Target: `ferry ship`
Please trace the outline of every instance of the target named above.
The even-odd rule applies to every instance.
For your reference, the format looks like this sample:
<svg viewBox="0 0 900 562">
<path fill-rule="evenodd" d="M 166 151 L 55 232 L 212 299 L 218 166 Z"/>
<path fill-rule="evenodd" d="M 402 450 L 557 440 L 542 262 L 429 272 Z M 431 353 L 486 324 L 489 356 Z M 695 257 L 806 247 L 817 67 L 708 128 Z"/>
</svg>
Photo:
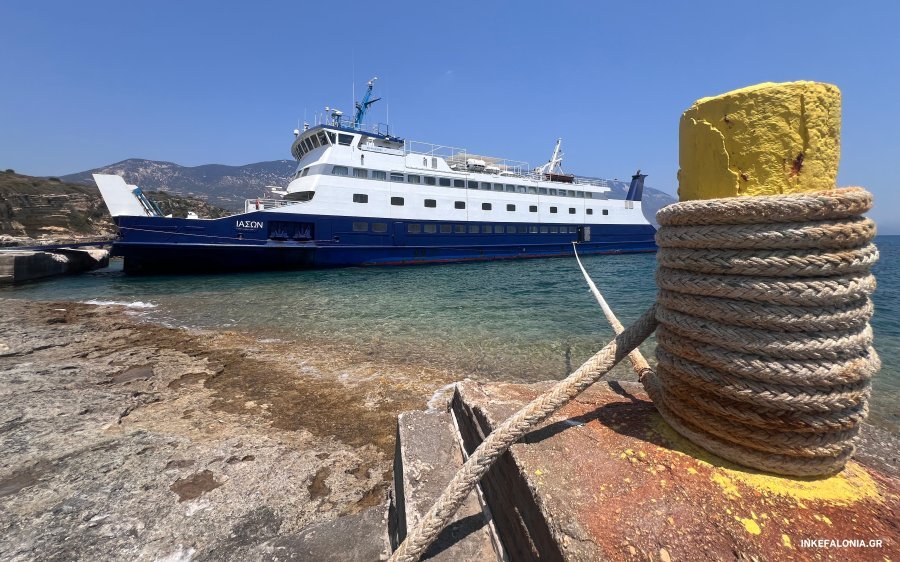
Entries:
<svg viewBox="0 0 900 562">
<path fill-rule="evenodd" d="M 645 174 L 635 173 L 625 199 L 611 199 L 608 181 L 563 173 L 560 139 L 548 163 L 532 170 L 526 163 L 474 154 L 463 149 L 405 140 L 391 134 L 386 124 L 364 125 L 365 114 L 373 102 L 373 78 L 350 120 L 339 110 L 327 108 L 323 118 L 295 130 L 291 153 L 299 164 L 287 187 L 264 198 L 246 200 L 244 212 L 218 219 L 168 217 L 134 185 L 127 185 L 121 176 L 94 174 L 94 178 L 119 230 L 112 254 L 124 257 L 124 270 L 129 273 L 308 268 L 437 263 L 572 255 L 575 242 L 581 255 L 655 251 L 654 230 L 640 209 Z"/>
</svg>

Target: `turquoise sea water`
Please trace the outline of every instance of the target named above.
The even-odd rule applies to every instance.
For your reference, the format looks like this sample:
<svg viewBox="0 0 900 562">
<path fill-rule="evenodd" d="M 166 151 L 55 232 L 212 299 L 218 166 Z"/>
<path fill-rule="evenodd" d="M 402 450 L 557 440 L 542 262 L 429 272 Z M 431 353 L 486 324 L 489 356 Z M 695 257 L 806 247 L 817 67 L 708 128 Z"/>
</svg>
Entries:
<svg viewBox="0 0 900 562">
<path fill-rule="evenodd" d="M 470 264 L 191 276 L 129 277 L 121 273 L 121 264 L 80 276 L 61 278 L 0 290 L 0 297 L 34 299 L 130 303 L 148 319 L 172 325 L 245 331 L 261 338 L 289 340 L 305 338 L 330 349 L 350 346 L 373 357 L 440 366 L 477 379 L 534 381 L 564 376 L 608 341 L 612 334 L 572 258 Z M 879 285 L 873 326 L 883 367 L 874 384 L 871 422 L 900 432 L 900 415 L 896 406 L 900 387 L 900 237 L 882 236 L 876 240 L 882 255 L 876 270 Z M 653 254 L 587 257 L 583 263 L 624 324 L 636 319 L 655 297 Z M 650 340 L 641 348 L 651 357 L 654 343 Z M 626 367 L 620 366 L 613 376 L 626 374 Z"/>
</svg>

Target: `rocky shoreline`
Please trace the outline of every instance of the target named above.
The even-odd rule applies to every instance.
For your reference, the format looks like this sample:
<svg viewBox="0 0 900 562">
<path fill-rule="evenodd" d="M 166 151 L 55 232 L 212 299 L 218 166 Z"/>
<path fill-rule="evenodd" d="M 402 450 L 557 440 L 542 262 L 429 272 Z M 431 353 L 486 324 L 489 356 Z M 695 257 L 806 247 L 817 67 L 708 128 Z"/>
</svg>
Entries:
<svg viewBox="0 0 900 562">
<path fill-rule="evenodd" d="M 270 560 L 328 558 L 318 550 L 322 540 L 332 541 L 334 559 L 350 559 L 342 549 L 363 549 L 355 557 L 370 560 L 380 552 L 386 492 L 390 479 L 397 413 L 425 409 L 429 397 L 465 375 L 352 352 L 339 353 L 304 341 L 260 341 L 246 334 L 170 328 L 142 321 L 123 307 L 0 299 L 0 534 L 0 559 Z M 898 436 L 868 426 L 857 458 L 885 472 L 898 474 Z M 331 524 L 331 534 L 315 530 Z M 370 533 L 354 541 L 353 533 Z"/>
<path fill-rule="evenodd" d="M 393 378 L 394 366 L 372 364 L 361 358 L 324 358 L 294 342 L 261 342 L 234 332 L 205 332 L 168 328 L 139 321 L 122 307 L 0 299 L 0 502 L 0 559 L 285 559 L 278 541 L 291 540 L 291 552 L 302 547 L 303 529 L 346 516 L 381 520 L 390 470 L 397 411 L 424 408 L 427 397 L 451 380 L 451 374 L 429 369 Z"/>
</svg>

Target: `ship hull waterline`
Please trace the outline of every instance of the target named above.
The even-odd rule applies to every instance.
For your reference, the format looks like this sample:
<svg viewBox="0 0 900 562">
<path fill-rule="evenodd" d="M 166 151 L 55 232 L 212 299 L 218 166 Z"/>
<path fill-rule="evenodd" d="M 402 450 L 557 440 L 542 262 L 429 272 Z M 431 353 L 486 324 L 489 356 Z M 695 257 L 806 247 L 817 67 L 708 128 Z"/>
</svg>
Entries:
<svg viewBox="0 0 900 562">
<path fill-rule="evenodd" d="M 572 233 L 549 233 L 481 234 L 485 227 L 494 228 L 491 223 L 465 223 L 466 233 L 408 233 L 406 221 L 392 221 L 386 233 L 352 232 L 352 223 L 367 219 L 358 217 L 302 217 L 310 227 L 302 232 L 308 239 L 272 239 L 272 230 L 266 228 L 270 213 L 261 212 L 240 215 L 240 219 L 195 220 L 154 217 L 116 217 L 121 237 L 113 245 L 113 255 L 123 257 L 125 273 L 134 274 L 316 269 L 361 266 L 385 266 L 485 261 L 573 256 L 573 241 L 582 255 L 637 253 L 655 252 L 654 229 L 649 225 L 611 225 L 587 225 Z M 235 228 L 234 224 L 250 225 L 255 228 Z M 370 221 L 388 220 L 369 217 Z M 328 235 L 324 240 L 316 232 Z M 479 233 L 469 232 L 477 226 Z"/>
</svg>

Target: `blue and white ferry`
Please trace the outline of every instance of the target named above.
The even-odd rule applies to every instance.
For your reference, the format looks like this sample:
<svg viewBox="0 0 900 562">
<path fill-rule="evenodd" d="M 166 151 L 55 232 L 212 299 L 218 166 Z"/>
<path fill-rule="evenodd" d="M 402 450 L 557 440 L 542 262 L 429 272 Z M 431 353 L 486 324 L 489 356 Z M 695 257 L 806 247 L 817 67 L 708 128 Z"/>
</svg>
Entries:
<svg viewBox="0 0 900 562">
<path fill-rule="evenodd" d="M 168 218 L 135 186 L 129 186 L 120 176 L 93 175 L 119 230 L 113 253 L 124 257 L 125 272 L 239 270 L 414 264 L 561 256 L 572 255 L 575 241 L 581 255 L 655 251 L 654 229 L 643 216 L 641 206 L 644 174 L 634 174 L 626 199 L 610 199 L 608 181 L 564 174 L 559 140 L 549 162 L 533 170 L 525 163 L 475 154 L 463 149 L 405 140 L 390 134 L 386 125 L 364 126 L 365 111 L 372 105 L 372 80 L 351 121 L 338 110 L 328 109 L 323 122 L 296 130 L 291 152 L 298 164 L 294 175 L 279 197 L 246 200 L 244 212 L 220 219 Z"/>
</svg>

